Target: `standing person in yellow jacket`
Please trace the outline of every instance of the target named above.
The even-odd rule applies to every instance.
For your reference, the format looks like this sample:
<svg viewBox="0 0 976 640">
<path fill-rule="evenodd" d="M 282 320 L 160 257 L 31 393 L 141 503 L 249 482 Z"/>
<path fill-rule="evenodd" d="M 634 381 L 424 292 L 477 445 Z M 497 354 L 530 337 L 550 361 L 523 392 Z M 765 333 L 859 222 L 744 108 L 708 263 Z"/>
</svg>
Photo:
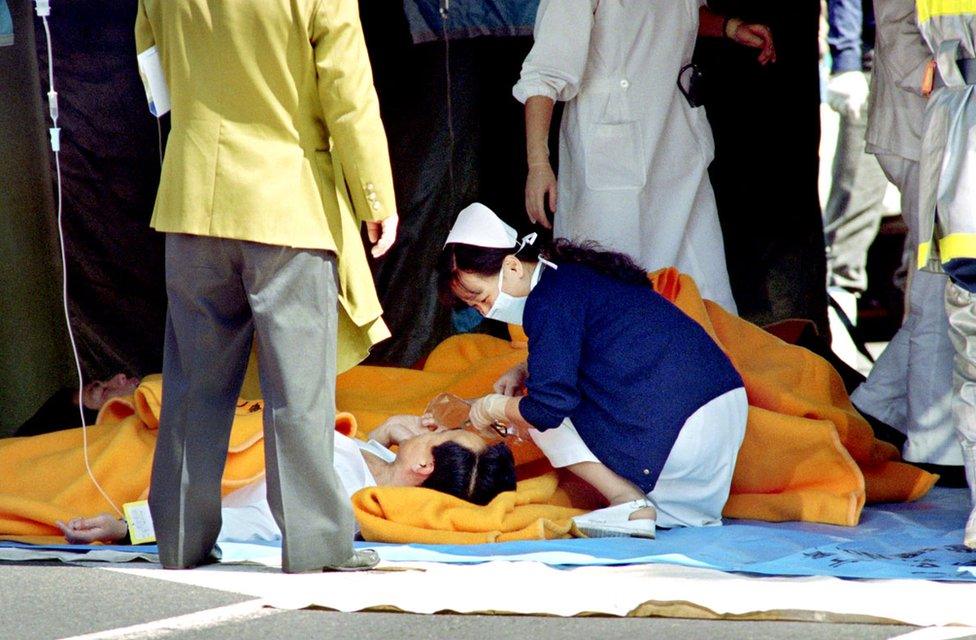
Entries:
<svg viewBox="0 0 976 640">
<path fill-rule="evenodd" d="M 335 375 L 362 360 L 373 343 L 388 336 L 359 233 L 360 222 L 366 223 L 374 257 L 387 251 L 395 238 L 397 223 L 388 150 L 355 0 L 140 0 L 136 25 L 137 51 L 156 47 L 172 101 L 172 126 L 151 226 L 166 234 L 166 279 L 169 302 L 163 367 L 166 383 L 149 499 L 163 566 L 184 569 L 207 561 L 220 528 L 220 481 L 234 408 L 252 343 L 256 339 L 263 396 L 268 499 L 274 517 L 283 534 L 282 567 L 287 572 L 370 567 L 376 554 L 352 551 L 353 517 L 332 467 L 333 425 Z"/>
</svg>

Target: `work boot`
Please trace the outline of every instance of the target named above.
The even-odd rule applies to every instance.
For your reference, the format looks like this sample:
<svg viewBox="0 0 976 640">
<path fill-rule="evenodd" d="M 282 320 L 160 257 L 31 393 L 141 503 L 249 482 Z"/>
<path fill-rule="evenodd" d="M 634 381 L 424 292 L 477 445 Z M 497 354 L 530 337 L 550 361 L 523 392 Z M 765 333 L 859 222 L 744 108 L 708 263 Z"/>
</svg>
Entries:
<svg viewBox="0 0 976 640">
<path fill-rule="evenodd" d="M 955 352 L 953 367 L 953 394 L 952 405 L 953 421 L 961 444 L 965 469 L 971 497 L 971 512 L 965 529 L 964 542 L 967 547 L 976 548 L 976 294 L 949 281 L 946 291 L 946 307 L 950 328 L 950 338 Z"/>
</svg>

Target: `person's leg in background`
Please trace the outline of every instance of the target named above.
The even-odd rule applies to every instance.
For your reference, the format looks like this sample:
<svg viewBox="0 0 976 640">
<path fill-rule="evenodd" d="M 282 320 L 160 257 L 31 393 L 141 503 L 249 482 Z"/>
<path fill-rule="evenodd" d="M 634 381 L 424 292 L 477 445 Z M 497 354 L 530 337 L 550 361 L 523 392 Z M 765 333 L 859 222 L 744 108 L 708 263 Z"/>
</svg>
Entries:
<svg viewBox="0 0 976 640">
<path fill-rule="evenodd" d="M 264 423 L 268 503 L 282 534 L 282 567 L 285 572 L 301 572 L 348 565 L 356 559 L 352 546 L 354 524 L 350 504 L 335 473 L 333 463 L 338 306 L 337 277 L 334 253 L 248 243 L 243 246 L 244 263 L 243 280 L 254 318 L 262 393 L 265 402 Z"/>
<path fill-rule="evenodd" d="M 866 266 L 868 249 L 876 237 L 884 210 L 883 202 L 888 181 L 875 157 L 865 151 L 865 135 L 867 123 L 867 105 L 856 118 L 844 113 L 840 114 L 836 151 L 832 166 L 832 181 L 830 193 L 824 211 L 824 227 L 827 252 L 828 292 L 852 322 L 856 323 L 857 299 L 867 288 Z M 835 337 L 835 350 L 849 365 L 857 367 L 857 352 L 851 340 L 842 342 L 837 337 L 845 334 L 842 323 L 832 321 L 831 330 Z"/>
<path fill-rule="evenodd" d="M 955 352 L 953 371 L 953 418 L 961 446 L 966 475 L 970 490 L 972 509 L 965 528 L 964 542 L 967 547 L 976 548 L 976 292 L 976 260 L 970 259 L 952 260 L 945 268 L 951 277 L 946 289 L 945 301 L 950 327 L 950 336 Z"/>
<path fill-rule="evenodd" d="M 908 311 L 906 323 L 912 321 L 907 365 L 908 413 L 908 438 L 903 453 L 906 460 L 934 465 L 957 467 L 962 464 L 961 453 L 953 426 L 952 404 L 953 400 L 952 365 L 954 353 L 945 303 L 945 293 L 949 277 L 942 271 L 909 269 L 906 303 Z M 919 171 L 917 163 L 911 163 L 905 182 L 911 214 L 905 217 L 909 223 L 910 265 L 914 266 L 918 253 L 919 232 L 918 225 L 918 189 Z M 944 482 L 958 485 L 961 480 L 958 470 L 941 468 L 933 470 L 941 474 Z"/>
<path fill-rule="evenodd" d="M 221 526 L 221 482 L 234 412 L 253 335 L 253 324 L 239 275 L 239 258 L 235 241 L 178 234 L 166 234 L 166 273 L 168 304 L 163 366 L 164 390 L 156 449 L 153 463 L 149 502 L 162 565 L 167 568 L 191 568 L 209 559 Z"/>
<path fill-rule="evenodd" d="M 912 462 L 955 467 L 962 464 L 952 422 L 951 407 L 952 385 L 952 349 L 944 302 L 947 276 L 942 273 L 914 269 L 918 248 L 918 163 L 896 155 L 878 154 L 878 160 L 888 178 L 900 188 L 903 217 L 909 229 L 905 253 L 910 264 L 906 293 L 907 314 L 904 323 L 876 362 L 867 380 L 852 393 L 852 401 L 859 410 L 895 428 L 907 437 L 903 450 L 904 459 Z M 946 482 L 951 482 L 946 469 L 938 469 Z"/>
</svg>

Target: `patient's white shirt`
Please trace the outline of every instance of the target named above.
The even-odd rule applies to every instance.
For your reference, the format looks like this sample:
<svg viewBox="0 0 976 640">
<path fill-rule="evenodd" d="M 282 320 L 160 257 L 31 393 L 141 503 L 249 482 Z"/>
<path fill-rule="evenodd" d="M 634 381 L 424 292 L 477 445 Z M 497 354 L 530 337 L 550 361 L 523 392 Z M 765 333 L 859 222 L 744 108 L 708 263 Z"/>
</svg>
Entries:
<svg viewBox="0 0 976 640">
<path fill-rule="evenodd" d="M 266 494 L 267 490 L 264 477 L 235 491 L 222 498 L 222 525 L 217 542 L 238 542 L 271 541 L 281 539 L 280 531 L 271 513 Z M 350 497 L 360 489 L 376 485 L 375 480 L 368 468 L 361 451 L 368 451 L 390 462 L 396 457 L 393 453 L 375 441 L 363 442 L 336 432 L 334 444 L 334 469 L 346 493 Z"/>
</svg>

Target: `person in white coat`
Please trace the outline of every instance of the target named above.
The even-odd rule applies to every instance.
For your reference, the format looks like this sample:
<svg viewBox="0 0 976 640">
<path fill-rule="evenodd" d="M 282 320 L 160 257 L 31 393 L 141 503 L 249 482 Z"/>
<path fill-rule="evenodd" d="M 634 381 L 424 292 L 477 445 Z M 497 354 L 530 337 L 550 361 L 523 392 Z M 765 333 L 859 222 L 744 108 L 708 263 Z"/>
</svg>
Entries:
<svg viewBox="0 0 976 640">
<path fill-rule="evenodd" d="M 949 325 L 943 301 L 948 276 L 939 270 L 909 268 L 909 277 L 906 293 L 907 318 L 877 361 L 866 381 L 852 393 L 852 401 L 861 411 L 879 419 L 908 436 L 903 448 L 903 457 L 911 462 L 953 466 L 962 465 L 962 454 L 954 430 L 951 411 L 953 349 L 949 337 Z M 911 267 L 915 264 L 919 242 L 919 163 L 926 98 L 922 95 L 924 74 L 932 55 L 918 28 L 914 0 L 875 0 L 876 44 L 867 133 L 867 150 L 876 155 L 885 174 L 900 189 L 902 214 L 908 228 L 906 247 Z"/>
<path fill-rule="evenodd" d="M 612 251 L 625 253 L 647 270 L 674 265 L 695 278 L 703 295 L 735 313 L 736 308 L 730 288 L 714 194 L 706 171 L 714 153 L 711 131 L 696 93 L 700 88 L 691 61 L 697 35 L 724 37 L 758 49 L 762 64 L 776 59 L 772 36 L 767 27 L 713 14 L 700 0 L 647 0 L 639 3 L 602 0 L 542 0 L 536 17 L 535 40 L 512 94 L 525 105 L 528 172 L 525 206 L 531 220 L 548 228 L 546 205 L 555 213 L 554 235 L 576 241 L 592 240 Z M 548 135 L 555 100 L 565 101 L 559 140 L 559 183 L 549 162 Z"/>
</svg>

